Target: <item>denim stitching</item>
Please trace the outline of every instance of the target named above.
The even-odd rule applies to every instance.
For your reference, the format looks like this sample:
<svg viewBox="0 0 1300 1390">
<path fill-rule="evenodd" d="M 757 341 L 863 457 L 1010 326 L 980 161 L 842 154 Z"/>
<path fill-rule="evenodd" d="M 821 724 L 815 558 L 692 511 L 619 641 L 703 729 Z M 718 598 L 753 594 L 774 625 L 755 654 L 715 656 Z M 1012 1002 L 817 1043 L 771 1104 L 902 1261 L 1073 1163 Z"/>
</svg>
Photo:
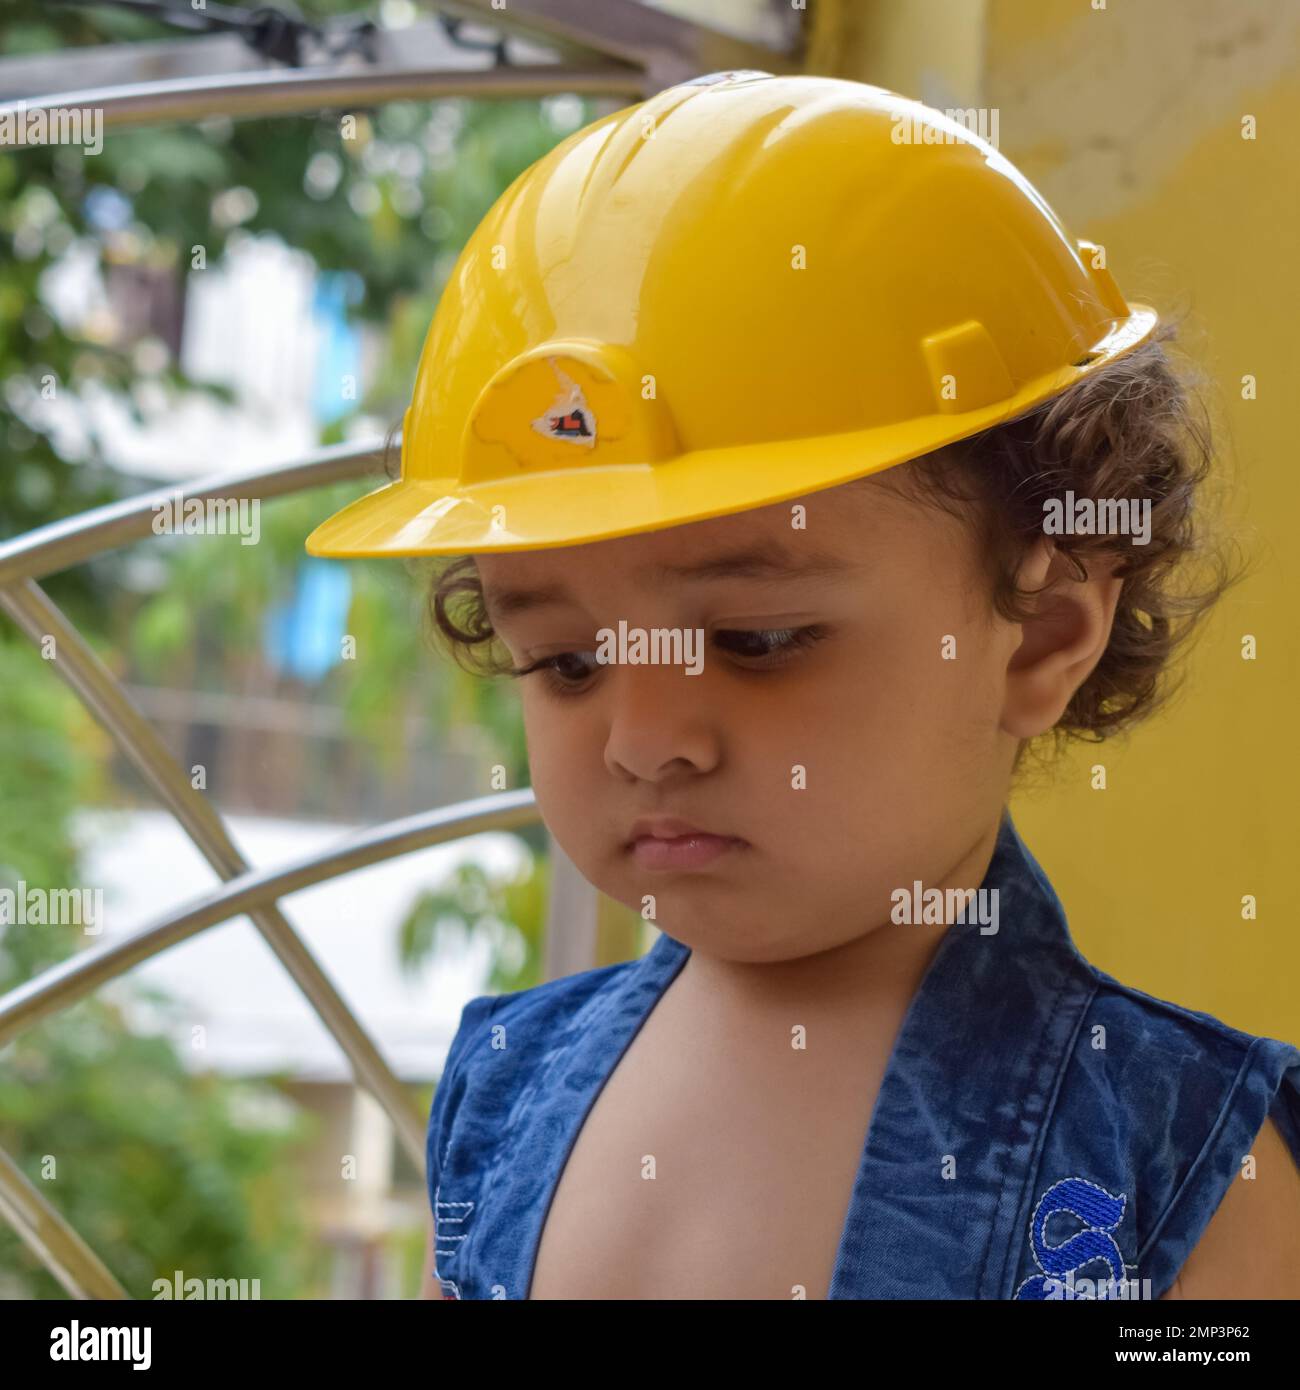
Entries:
<svg viewBox="0 0 1300 1390">
<path fill-rule="evenodd" d="M 438 1249 L 443 1240 L 464 1241 L 468 1236 L 468 1232 L 452 1236 L 443 1236 L 443 1222 L 437 1213 L 440 1207 L 468 1207 L 465 1216 L 446 1219 L 447 1224 L 465 1221 L 474 1206 L 475 1202 L 442 1201 L 439 1196 L 442 1189 L 442 1175 L 445 1170 L 454 1140 L 454 1111 L 450 1110 L 443 1114 L 446 1137 L 439 1166 L 439 1178 L 434 1191 L 434 1247 L 433 1276 L 438 1279 L 446 1298 L 448 1284 L 454 1289 L 454 1298 L 461 1299 L 459 1288 L 452 1281 L 444 1279 L 438 1265 L 440 1255 L 450 1260 L 459 1252 L 459 1245 L 448 1252 Z M 467 1057 L 483 1028 L 488 1025 L 499 1004 L 507 996 L 497 995 L 491 999 L 483 1016 L 480 1028 L 466 1038 L 464 1051 L 457 1061 L 456 1067 L 448 1070 L 439 1078 L 438 1087 L 451 1084 L 463 1069 Z"/>
<path fill-rule="evenodd" d="M 1025 1192 L 1032 1193 L 1033 1185 L 1056 1111 L 1059 1098 L 1077 1041 L 1100 985 L 1094 975 L 1090 990 L 1079 1008 L 1077 1021 L 1068 1041 L 1062 1049 L 1053 1085 L 1045 1095 L 1042 1121 L 1036 1126 L 1024 1170 L 1025 1175 L 1016 1211 L 1023 1210 Z M 1052 1007 L 1046 1016 L 1047 1021 L 1039 1051 L 1044 1050 L 1053 1015 L 1062 998 L 1073 982 L 1073 977 L 1068 971 Z M 1019 1262 L 1018 1237 L 1008 1247 L 1010 1270 L 1004 1268 L 999 1277 L 999 1284 L 1014 1274 Z M 996 1221 L 990 1231 L 989 1244 L 978 1287 L 984 1288 L 983 1276 L 997 1230 Z M 1011 1229 L 1016 1232 L 1020 1228 L 1013 1222 Z M 1001 1208 L 1001 1190 L 996 1211 Z"/>
<path fill-rule="evenodd" d="M 1138 1253 L 1139 1262 L 1143 1261 L 1162 1234 L 1166 1224 L 1179 1207 L 1184 1197 L 1197 1181 L 1203 1168 L 1207 1164 L 1215 1142 L 1228 1123 L 1235 1103 L 1244 1088 L 1246 1078 L 1254 1062 L 1255 1054 L 1268 1039 L 1256 1038 L 1249 1047 L 1210 1132 L 1180 1185 L 1155 1223 L 1145 1245 Z"/>
<path fill-rule="evenodd" d="M 493 1148 L 493 1155 L 478 1189 L 481 1202 L 488 1203 L 500 1173 L 505 1145 L 502 1141 L 517 1128 L 517 1117 L 522 1113 L 526 1118 L 533 1098 L 562 1060 L 569 1058 L 568 1040 L 578 1031 L 580 1023 L 585 1027 L 595 1027 L 625 993 L 625 988 L 597 992 L 571 1017 L 556 1046 L 553 1055 L 546 1065 L 535 1069 L 532 1079 L 522 1087 Z M 547 1182 L 552 1198 L 563 1175 L 563 1163 L 555 1174 L 555 1181 L 552 1186 L 548 1175 Z M 644 960 L 643 955 L 632 962 L 633 970 L 628 972 L 628 979 L 635 971 L 635 966 Z M 578 1125 L 585 1124 L 585 1115 Z"/>
</svg>

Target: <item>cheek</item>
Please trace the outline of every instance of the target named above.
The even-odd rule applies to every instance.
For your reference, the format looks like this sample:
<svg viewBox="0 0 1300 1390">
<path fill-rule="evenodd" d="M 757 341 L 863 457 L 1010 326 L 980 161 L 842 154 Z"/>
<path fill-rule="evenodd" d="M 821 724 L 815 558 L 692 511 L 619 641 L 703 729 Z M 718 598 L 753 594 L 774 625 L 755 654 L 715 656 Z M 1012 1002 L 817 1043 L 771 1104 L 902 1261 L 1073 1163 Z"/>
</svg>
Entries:
<svg viewBox="0 0 1300 1390">
<path fill-rule="evenodd" d="M 536 688 L 542 677 L 527 677 L 522 699 L 522 714 L 532 780 L 535 787 L 550 786 L 556 781 L 558 773 L 570 760 L 562 744 L 566 734 L 566 722 L 554 709 L 554 701 Z"/>
<path fill-rule="evenodd" d="M 582 809 L 589 804 L 592 784 L 603 772 L 602 744 L 590 721 L 579 713 L 580 699 L 566 707 L 562 697 L 549 696 L 545 691 L 526 687 L 523 693 L 522 710 L 531 783 L 544 818 L 562 843 L 591 822 L 591 815 Z"/>
<path fill-rule="evenodd" d="M 907 805 L 917 797 L 947 791 L 954 779 L 969 777 L 974 746 L 995 731 L 997 707 L 996 659 L 984 632 L 940 601 L 909 613 L 905 620 L 871 626 L 857 644 L 833 709 L 821 708 L 804 725 L 812 737 L 829 746 L 832 767 L 866 778 L 868 793 L 887 793 L 894 805 Z"/>
</svg>

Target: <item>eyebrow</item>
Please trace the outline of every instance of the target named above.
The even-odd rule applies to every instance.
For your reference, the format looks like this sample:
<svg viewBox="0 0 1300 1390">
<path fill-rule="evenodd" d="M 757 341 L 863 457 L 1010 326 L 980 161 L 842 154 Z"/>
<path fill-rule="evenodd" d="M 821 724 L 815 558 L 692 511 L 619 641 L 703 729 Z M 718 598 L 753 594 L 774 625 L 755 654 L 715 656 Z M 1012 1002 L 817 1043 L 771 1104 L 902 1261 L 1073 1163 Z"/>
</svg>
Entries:
<svg viewBox="0 0 1300 1390">
<path fill-rule="evenodd" d="M 841 576 L 855 567 L 851 562 L 828 552 L 815 550 L 792 551 L 780 546 L 765 545 L 729 552 L 701 560 L 676 564 L 650 563 L 637 570 L 637 579 L 649 586 L 660 586 L 672 582 L 702 582 L 732 579 L 748 579 L 766 583 Z M 485 589 L 485 601 L 499 619 L 548 606 L 577 602 L 562 582 L 538 587 Z"/>
</svg>

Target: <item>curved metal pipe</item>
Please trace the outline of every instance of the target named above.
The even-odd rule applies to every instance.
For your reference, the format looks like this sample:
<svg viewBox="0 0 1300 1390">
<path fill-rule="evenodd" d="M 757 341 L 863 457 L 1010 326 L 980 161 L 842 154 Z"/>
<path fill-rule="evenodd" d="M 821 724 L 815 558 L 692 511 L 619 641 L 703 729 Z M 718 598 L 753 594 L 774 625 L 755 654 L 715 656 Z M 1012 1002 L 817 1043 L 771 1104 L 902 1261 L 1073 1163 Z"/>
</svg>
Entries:
<svg viewBox="0 0 1300 1390">
<path fill-rule="evenodd" d="M 380 826 L 325 850 L 271 870 L 249 870 L 228 880 L 220 888 L 148 925 L 126 939 L 83 950 L 0 997 L 0 1048 L 6 1045 L 21 1032 L 79 1000 L 137 964 L 211 927 L 322 881 L 414 851 L 492 830 L 511 830 L 536 822 L 540 817 L 531 787 L 422 813 Z"/>
<path fill-rule="evenodd" d="M 6 1152 L 0 1148 L 0 1212 L 72 1298 L 125 1299 L 128 1295 L 99 1258 L 74 1229 L 52 1206 Z"/>
<path fill-rule="evenodd" d="M 559 93 L 644 97 L 646 78 L 638 69 L 613 65 L 578 67 L 556 64 L 534 64 L 476 70 L 401 68 L 382 71 L 341 69 L 278 71 L 181 78 L 55 93 L 0 105 L 0 116 L 56 109 L 102 111 L 105 125 L 120 127 L 164 121 L 170 123 L 194 121 L 216 115 L 239 118 L 283 116 L 332 109 L 362 109 L 400 100 L 438 100 L 452 97 L 521 99 L 549 97 Z"/>
<path fill-rule="evenodd" d="M 322 448 L 298 463 L 278 464 L 161 487 L 59 520 L 0 543 L 0 588 L 60 571 L 111 549 L 152 535 L 155 507 L 176 498 L 273 498 L 381 471 L 382 440 L 376 442 L 350 443 Z M 401 431 L 394 436 L 394 447 L 400 447 Z"/>
</svg>

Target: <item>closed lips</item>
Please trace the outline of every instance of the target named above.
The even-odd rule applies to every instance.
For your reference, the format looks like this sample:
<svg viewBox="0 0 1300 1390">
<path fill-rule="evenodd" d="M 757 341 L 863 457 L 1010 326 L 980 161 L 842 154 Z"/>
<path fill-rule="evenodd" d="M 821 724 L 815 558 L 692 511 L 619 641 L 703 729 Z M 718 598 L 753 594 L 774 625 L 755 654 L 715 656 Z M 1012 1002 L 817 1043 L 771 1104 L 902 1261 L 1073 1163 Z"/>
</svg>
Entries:
<svg viewBox="0 0 1300 1390">
<path fill-rule="evenodd" d="M 641 838 L 668 839 L 676 839 L 696 836 L 729 839 L 740 838 L 715 831 L 707 830 L 686 821 L 671 817 L 641 818 L 633 826 L 627 841 L 629 847 Z"/>
</svg>

